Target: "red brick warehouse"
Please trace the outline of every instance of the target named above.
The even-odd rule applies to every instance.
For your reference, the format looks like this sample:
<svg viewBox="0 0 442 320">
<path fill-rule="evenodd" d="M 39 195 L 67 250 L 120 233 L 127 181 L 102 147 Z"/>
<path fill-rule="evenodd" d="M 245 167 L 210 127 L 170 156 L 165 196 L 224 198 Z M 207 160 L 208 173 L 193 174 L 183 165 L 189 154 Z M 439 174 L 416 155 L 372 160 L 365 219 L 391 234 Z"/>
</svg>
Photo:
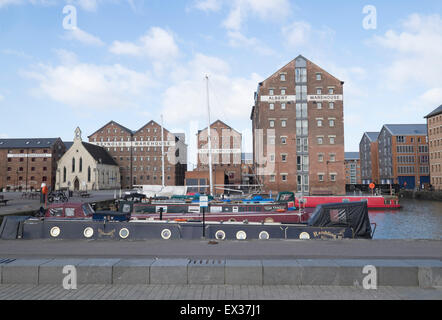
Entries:
<svg viewBox="0 0 442 320">
<path fill-rule="evenodd" d="M 54 188 L 55 184 L 57 166 L 57 162 L 66 151 L 66 147 L 60 138 L 35 138 L 31 139 L 0 139 L 0 189 L 13 190 L 39 190 L 43 182 L 50 188 Z"/>
<path fill-rule="evenodd" d="M 259 182 L 266 191 L 293 191 L 307 195 L 322 194 L 345 194 L 344 145 L 343 88 L 343 82 L 302 56 L 299 56 L 293 60 L 258 85 L 258 90 L 255 94 L 255 104 L 252 109 L 251 115 L 254 144 L 254 166 Z"/>
</svg>

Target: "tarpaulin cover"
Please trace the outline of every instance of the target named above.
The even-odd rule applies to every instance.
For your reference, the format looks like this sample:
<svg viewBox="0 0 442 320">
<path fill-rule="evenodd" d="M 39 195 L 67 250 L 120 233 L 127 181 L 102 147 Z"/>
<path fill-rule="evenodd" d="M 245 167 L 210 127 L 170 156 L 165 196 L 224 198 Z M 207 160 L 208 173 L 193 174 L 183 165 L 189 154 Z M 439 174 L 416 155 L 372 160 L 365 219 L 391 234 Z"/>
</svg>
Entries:
<svg viewBox="0 0 442 320">
<path fill-rule="evenodd" d="M 30 218 L 30 216 L 7 216 L 3 218 L 3 221 L 0 227 L 0 238 L 3 239 L 17 239 L 18 236 L 20 232 L 20 223 Z"/>
<path fill-rule="evenodd" d="M 308 221 L 308 226 L 321 227 L 349 227 L 353 229 L 355 238 L 362 238 L 371 239 L 372 235 L 371 225 L 368 214 L 367 201 L 362 201 L 360 202 L 334 203 L 318 205 Z"/>
</svg>

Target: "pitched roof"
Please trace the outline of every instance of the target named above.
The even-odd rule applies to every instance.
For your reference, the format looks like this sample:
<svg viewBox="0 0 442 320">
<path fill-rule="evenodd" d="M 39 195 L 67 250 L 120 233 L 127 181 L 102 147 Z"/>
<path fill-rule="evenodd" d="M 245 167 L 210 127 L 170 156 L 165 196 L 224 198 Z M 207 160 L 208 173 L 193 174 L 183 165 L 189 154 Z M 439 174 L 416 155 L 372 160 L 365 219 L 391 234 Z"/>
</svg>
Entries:
<svg viewBox="0 0 442 320">
<path fill-rule="evenodd" d="M 423 118 L 428 118 L 442 113 L 442 105 L 441 105 L 426 116 Z"/>
<path fill-rule="evenodd" d="M 343 84 L 345 82 L 337 78 L 325 70 L 321 67 L 310 60 L 301 55 L 298 55 L 298 56 L 290 61 L 264 80 L 265 81 L 260 82 L 260 84 L 267 80 L 276 74 L 278 74 L 281 70 L 285 68 L 290 64 L 297 60 L 297 59 L 301 58 L 309 62 L 313 65 L 317 67 L 330 76 Z"/>
<path fill-rule="evenodd" d="M 0 148 L 10 148 L 8 149 L 21 148 L 25 149 L 30 148 L 43 148 L 48 147 L 46 148 L 52 147 L 55 142 L 61 138 L 33 138 L 31 139 L 21 138 L 19 139 L 0 139 Z"/>
<path fill-rule="evenodd" d="M 136 132 L 134 131 L 133 131 L 126 127 L 112 120 L 110 121 L 106 124 L 100 128 L 90 135 L 87 137 L 89 138 L 93 135 L 100 131 L 101 130 L 105 127 L 112 123 L 118 126 L 126 131 L 131 134 L 133 134 Z"/>
<path fill-rule="evenodd" d="M 425 124 L 385 124 L 384 127 L 388 130 L 389 130 L 392 135 L 427 135 L 427 125 Z"/>
<path fill-rule="evenodd" d="M 212 127 L 215 123 L 219 122 L 227 127 L 241 135 L 242 135 L 242 134 L 230 126 L 228 125 L 224 122 L 218 119 L 219 120 L 214 121 L 210 126 Z M 205 129 L 200 130 L 199 129 L 197 134 L 198 134 L 203 131 L 205 131 L 208 127 L 203 128 Z"/>
<path fill-rule="evenodd" d="M 364 134 L 373 142 L 377 140 L 378 137 L 380 132 L 365 132 Z"/>
<path fill-rule="evenodd" d="M 102 147 L 88 143 L 84 142 L 82 142 L 83 145 L 92 157 L 101 164 L 112 165 L 119 166 L 106 150 Z"/>
<path fill-rule="evenodd" d="M 353 160 L 360 159 L 360 157 L 359 152 L 345 152 L 345 156 L 344 154 L 345 160 Z"/>
<path fill-rule="evenodd" d="M 69 148 L 73 145 L 73 141 L 63 141 L 64 144 L 66 148 L 66 150 L 71 149 Z"/>
</svg>

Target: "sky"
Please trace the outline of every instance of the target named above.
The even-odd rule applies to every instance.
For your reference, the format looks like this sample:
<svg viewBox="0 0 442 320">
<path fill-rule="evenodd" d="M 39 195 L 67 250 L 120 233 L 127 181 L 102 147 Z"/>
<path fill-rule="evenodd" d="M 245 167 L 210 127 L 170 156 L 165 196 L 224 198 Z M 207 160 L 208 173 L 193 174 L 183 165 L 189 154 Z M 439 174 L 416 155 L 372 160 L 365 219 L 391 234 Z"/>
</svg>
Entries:
<svg viewBox="0 0 442 320">
<path fill-rule="evenodd" d="M 205 75 L 209 76 L 209 99 L 212 122 L 219 118 L 243 134 L 243 151 L 252 152 L 250 115 L 257 85 L 300 54 L 344 82 L 345 151 L 358 151 L 361 138 L 365 131 L 379 131 L 385 123 L 425 123 L 424 116 L 442 104 L 442 0 L 373 0 L 309 1 L 271 0 L 0 0 L 0 138 L 60 137 L 65 141 L 73 141 L 75 127 L 79 126 L 83 133 L 83 140 L 111 120 L 136 131 L 152 119 L 160 123 L 163 114 L 165 128 L 173 132 L 185 132 L 188 145 L 189 169 L 196 163 L 196 132 L 208 125 Z"/>
</svg>

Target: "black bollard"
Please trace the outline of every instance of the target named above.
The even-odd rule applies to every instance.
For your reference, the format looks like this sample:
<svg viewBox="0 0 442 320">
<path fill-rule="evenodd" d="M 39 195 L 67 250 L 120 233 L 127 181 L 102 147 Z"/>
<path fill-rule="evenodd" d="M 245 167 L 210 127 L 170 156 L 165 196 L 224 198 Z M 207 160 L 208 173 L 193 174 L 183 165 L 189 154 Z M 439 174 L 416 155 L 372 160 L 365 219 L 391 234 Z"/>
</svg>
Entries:
<svg viewBox="0 0 442 320">
<path fill-rule="evenodd" d="M 164 220 L 162 219 L 163 209 L 161 206 L 159 209 L 160 217 L 160 221 Z"/>
</svg>

